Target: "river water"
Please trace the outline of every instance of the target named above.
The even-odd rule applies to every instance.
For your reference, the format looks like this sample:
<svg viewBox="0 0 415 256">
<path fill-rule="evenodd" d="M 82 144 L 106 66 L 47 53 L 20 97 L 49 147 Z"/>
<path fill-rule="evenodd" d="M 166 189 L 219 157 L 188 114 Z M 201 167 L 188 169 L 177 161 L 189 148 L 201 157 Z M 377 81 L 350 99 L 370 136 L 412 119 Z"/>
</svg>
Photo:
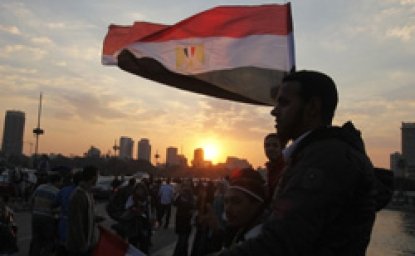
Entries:
<svg viewBox="0 0 415 256">
<path fill-rule="evenodd" d="M 415 255 L 415 211 L 396 211 L 386 209 L 378 212 L 374 227 L 370 244 L 367 253 L 368 256 L 411 256 Z"/>
</svg>

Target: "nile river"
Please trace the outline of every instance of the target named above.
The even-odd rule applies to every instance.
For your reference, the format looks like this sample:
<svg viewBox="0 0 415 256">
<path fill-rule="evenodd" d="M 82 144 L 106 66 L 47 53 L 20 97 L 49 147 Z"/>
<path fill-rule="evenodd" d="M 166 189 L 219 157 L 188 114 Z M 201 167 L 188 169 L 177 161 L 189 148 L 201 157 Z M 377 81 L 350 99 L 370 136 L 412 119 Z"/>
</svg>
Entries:
<svg viewBox="0 0 415 256">
<path fill-rule="evenodd" d="M 409 212 L 387 210 L 383 210 L 378 213 L 375 224 L 370 244 L 367 253 L 368 256 L 409 256 L 415 255 L 415 211 Z"/>
</svg>

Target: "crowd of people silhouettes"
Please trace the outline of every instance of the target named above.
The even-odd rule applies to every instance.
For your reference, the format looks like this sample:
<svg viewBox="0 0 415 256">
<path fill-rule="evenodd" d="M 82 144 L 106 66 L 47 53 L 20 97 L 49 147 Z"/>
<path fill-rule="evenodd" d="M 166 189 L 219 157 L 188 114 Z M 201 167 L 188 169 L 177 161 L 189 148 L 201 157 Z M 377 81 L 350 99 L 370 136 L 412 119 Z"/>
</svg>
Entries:
<svg viewBox="0 0 415 256">
<path fill-rule="evenodd" d="M 332 124 L 338 100 L 338 93 L 334 82 L 328 75 L 315 71 L 299 71 L 288 74 L 283 80 L 283 84 L 271 93 L 276 105 L 270 114 L 275 117 L 277 133 L 270 133 L 264 137 L 264 152 L 268 159 L 266 177 L 251 168 L 236 170 L 231 175 L 220 180 L 201 180 L 197 182 L 189 178 L 176 179 L 173 183 L 170 178 L 158 179 L 130 179 L 125 186 L 116 176 L 112 184 L 114 191 L 106 208 L 108 215 L 114 222 L 112 229 L 123 239 L 149 255 L 152 244 L 152 234 L 169 229 L 173 206 L 175 210 L 174 230 L 177 235 L 177 242 L 171 254 L 175 256 L 236 255 L 365 255 L 370 238 L 377 211 L 384 207 L 391 197 L 391 184 L 387 178 L 380 182 L 366 151 L 360 133 L 350 121 L 339 127 Z M 95 166 L 86 166 L 82 170 L 63 177 L 60 172 L 49 173 L 47 181 L 37 186 L 31 198 L 32 212 L 32 237 L 29 255 L 92 255 L 99 238 L 98 223 L 104 219 L 95 215 L 95 205 L 91 189 L 96 183 L 99 171 Z M 7 206 L 7 200 L 3 200 L 0 208 L 1 222 L 5 224 L 12 214 Z M 2 253 L 13 254 L 17 248 L 12 243 L 7 249 L 2 242 Z M 191 234 L 193 229 L 195 233 L 191 242 Z"/>
</svg>

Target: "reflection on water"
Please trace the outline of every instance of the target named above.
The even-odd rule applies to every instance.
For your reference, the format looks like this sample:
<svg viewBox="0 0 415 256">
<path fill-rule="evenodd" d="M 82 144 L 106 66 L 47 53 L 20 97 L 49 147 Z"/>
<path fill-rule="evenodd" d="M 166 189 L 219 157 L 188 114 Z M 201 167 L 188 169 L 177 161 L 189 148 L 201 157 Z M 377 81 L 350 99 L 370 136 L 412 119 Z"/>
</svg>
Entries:
<svg viewBox="0 0 415 256">
<path fill-rule="evenodd" d="M 415 255 L 415 212 L 406 212 L 387 210 L 382 210 L 377 215 L 371 240 L 367 253 L 368 256 L 406 256 Z"/>
</svg>

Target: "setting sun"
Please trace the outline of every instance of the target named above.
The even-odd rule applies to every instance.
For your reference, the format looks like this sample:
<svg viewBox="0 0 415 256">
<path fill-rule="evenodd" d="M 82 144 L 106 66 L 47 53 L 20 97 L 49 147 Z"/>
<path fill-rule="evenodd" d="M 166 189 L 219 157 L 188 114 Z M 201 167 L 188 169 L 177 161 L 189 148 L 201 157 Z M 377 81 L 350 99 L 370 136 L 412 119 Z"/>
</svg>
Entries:
<svg viewBox="0 0 415 256">
<path fill-rule="evenodd" d="M 215 141 L 211 140 L 207 140 L 201 143 L 201 148 L 203 148 L 204 152 L 204 156 L 205 160 L 212 161 L 212 163 L 218 163 L 220 156 L 220 149 L 218 145 Z"/>
</svg>

